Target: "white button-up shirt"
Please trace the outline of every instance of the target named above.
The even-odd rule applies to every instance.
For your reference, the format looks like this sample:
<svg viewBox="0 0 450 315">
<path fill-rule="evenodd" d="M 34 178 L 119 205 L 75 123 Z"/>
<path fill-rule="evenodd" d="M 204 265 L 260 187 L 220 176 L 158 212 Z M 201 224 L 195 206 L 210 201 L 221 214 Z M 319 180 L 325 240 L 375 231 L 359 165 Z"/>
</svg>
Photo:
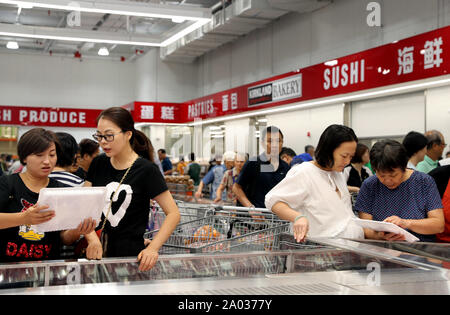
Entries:
<svg viewBox="0 0 450 315">
<path fill-rule="evenodd" d="M 284 202 L 291 208 L 301 214 L 306 216 L 309 222 L 309 231 L 307 236 L 314 237 L 323 237 L 364 238 L 363 229 L 352 222 L 352 220 L 355 216 L 352 210 L 351 199 L 344 176 L 342 172 L 329 171 L 325 171 L 319 168 L 310 162 L 306 162 L 295 166 L 290 170 L 285 178 L 266 195 L 265 202 L 266 208 L 271 209 L 278 202 Z M 336 190 L 339 190 L 340 196 Z"/>
</svg>

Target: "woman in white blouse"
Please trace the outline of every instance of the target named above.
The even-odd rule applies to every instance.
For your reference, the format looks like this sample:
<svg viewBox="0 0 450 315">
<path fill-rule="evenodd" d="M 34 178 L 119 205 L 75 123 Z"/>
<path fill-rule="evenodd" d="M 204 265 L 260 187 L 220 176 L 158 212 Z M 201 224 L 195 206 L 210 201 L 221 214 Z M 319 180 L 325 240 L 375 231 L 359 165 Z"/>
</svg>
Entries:
<svg viewBox="0 0 450 315">
<path fill-rule="evenodd" d="M 352 222 L 355 216 L 352 210 L 350 194 L 342 171 L 350 162 L 355 152 L 358 140 L 352 128 L 340 125 L 331 125 L 322 133 L 315 154 L 316 160 L 298 165 L 292 168 L 284 179 L 267 194 L 265 200 L 265 205 L 282 219 L 287 220 L 293 223 L 293 231 L 295 239 L 299 242 L 304 240 L 306 236 L 317 237 L 364 238 L 363 229 Z"/>
</svg>

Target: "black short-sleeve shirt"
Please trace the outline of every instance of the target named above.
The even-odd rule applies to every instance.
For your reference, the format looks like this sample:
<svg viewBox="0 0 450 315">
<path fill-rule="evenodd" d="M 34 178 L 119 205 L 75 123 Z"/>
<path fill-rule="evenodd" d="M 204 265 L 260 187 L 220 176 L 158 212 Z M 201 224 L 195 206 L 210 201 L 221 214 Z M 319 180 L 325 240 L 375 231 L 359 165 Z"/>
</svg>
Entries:
<svg viewBox="0 0 450 315">
<path fill-rule="evenodd" d="M 37 233 L 25 225 L 19 227 L 9 228 L 0 230 L 0 262 L 30 261 L 54 259 L 60 259 L 61 236 L 59 231 L 55 232 Z M 39 194 L 28 189 L 18 173 L 7 176 L 0 176 L 0 212 L 5 213 L 18 213 L 26 211 L 28 208 L 36 204 L 38 200 Z M 50 179 L 47 188 L 67 187 L 60 183 L 56 180 Z"/>
<path fill-rule="evenodd" d="M 280 182 L 284 179 L 287 173 L 291 169 L 287 163 L 280 159 L 278 168 L 274 171 L 272 164 L 267 159 L 264 153 L 259 156 L 251 159 L 245 163 L 238 178 L 237 182 L 242 188 L 250 202 L 257 208 L 265 208 L 265 197 L 268 192 Z"/>
<path fill-rule="evenodd" d="M 428 173 L 435 181 L 441 198 L 443 198 L 445 192 L 450 179 L 450 165 L 445 165 L 447 166 L 441 166 L 434 169 Z"/>
<path fill-rule="evenodd" d="M 105 227 L 105 231 L 108 236 L 107 257 L 121 257 L 138 255 L 141 250 L 144 249 L 143 237 L 149 221 L 150 199 L 154 198 L 160 194 L 168 190 L 166 183 L 157 165 L 141 157 L 136 160 L 119 189 L 118 194 L 117 201 L 113 202 L 112 208 Z M 88 171 L 86 180 L 92 183 L 93 186 L 107 186 L 110 197 L 117 188 L 127 170 L 118 170 L 113 167 L 108 156 L 103 154 L 96 157 L 92 162 Z M 104 218 L 102 215 L 102 219 L 101 226 Z"/>
</svg>

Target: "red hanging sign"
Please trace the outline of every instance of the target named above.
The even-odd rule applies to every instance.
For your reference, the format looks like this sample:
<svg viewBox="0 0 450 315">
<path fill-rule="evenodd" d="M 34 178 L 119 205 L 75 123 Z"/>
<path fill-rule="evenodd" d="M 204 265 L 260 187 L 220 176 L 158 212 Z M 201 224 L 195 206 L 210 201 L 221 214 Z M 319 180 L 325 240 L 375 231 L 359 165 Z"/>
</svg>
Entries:
<svg viewBox="0 0 450 315">
<path fill-rule="evenodd" d="M 259 81 L 182 103 L 134 102 L 123 106 L 133 112 L 135 122 L 162 123 L 188 123 L 200 119 L 208 119 L 240 113 L 355 92 L 445 75 L 450 73 L 450 26 L 368 50 Z M 80 109 L 23 107 L 1 106 L 0 111 L 0 125 L 54 126 L 73 127 L 96 127 L 95 121 L 101 110 Z"/>
<path fill-rule="evenodd" d="M 207 119 L 305 101 L 355 92 L 445 75 L 450 73 L 450 27 L 445 27 L 440 29 L 340 58 L 253 83 L 193 100 L 185 103 L 188 108 L 185 122 L 190 122 L 196 119 Z"/>
<path fill-rule="evenodd" d="M 0 106 L 0 125 L 11 125 L 34 126 L 59 127 L 75 127 L 96 128 L 96 119 L 102 110 L 66 108 L 54 108 L 32 107 Z"/>
</svg>

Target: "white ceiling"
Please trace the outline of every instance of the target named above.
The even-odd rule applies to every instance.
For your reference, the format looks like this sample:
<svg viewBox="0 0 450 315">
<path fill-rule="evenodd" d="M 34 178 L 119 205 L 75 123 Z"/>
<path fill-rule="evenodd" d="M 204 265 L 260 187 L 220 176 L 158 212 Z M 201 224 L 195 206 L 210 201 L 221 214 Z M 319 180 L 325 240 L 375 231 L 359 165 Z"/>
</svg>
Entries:
<svg viewBox="0 0 450 315">
<path fill-rule="evenodd" d="M 164 34 L 169 34 L 175 32 L 176 28 L 182 28 L 179 24 L 173 22 L 169 19 L 119 15 L 80 12 L 80 26 L 69 27 L 67 21 L 68 15 L 72 12 L 62 10 L 42 8 L 21 9 L 19 13 L 18 5 L 4 4 L 0 3 L 0 26 L 16 30 L 22 27 L 32 27 L 36 29 L 47 28 L 52 33 L 58 34 L 59 32 L 76 30 L 83 31 L 97 38 L 99 34 L 110 34 L 115 35 L 119 34 L 124 36 L 135 35 L 152 38 L 164 38 Z M 0 36 L 0 53 L 49 54 L 53 55 L 72 56 L 78 51 L 83 58 L 100 58 L 97 53 L 100 47 L 106 46 L 110 51 L 110 58 L 119 59 L 123 56 L 127 60 L 136 57 L 136 50 L 139 54 L 151 48 L 137 45 L 95 44 L 86 43 L 81 41 L 68 41 L 14 37 L 8 36 Z M 136 7 L 137 12 L 144 4 L 163 5 L 169 5 L 175 7 L 194 9 L 203 9 L 212 7 L 219 0 L 191 0 L 169 1 L 141 0 L 115 0 L 110 3 L 124 2 L 130 8 Z M 7 41 L 17 41 L 20 48 L 14 51 L 6 49 Z M 71 0 L 61 0 L 61 4 L 68 4 Z M 193 23 L 188 21 L 181 24 Z"/>
<path fill-rule="evenodd" d="M 143 42 L 163 44 L 161 58 L 172 60 L 190 61 L 212 49 L 266 25 L 273 20 L 291 11 L 307 12 L 328 5 L 332 0 L 173 0 L 169 1 L 159 0 L 79 0 L 81 4 L 96 7 L 103 5 L 108 8 L 123 7 L 130 11 L 141 12 L 155 10 L 164 10 L 174 15 L 192 16 L 211 19 L 207 24 L 195 31 L 195 41 L 192 40 L 192 34 L 187 34 L 176 41 L 173 36 L 183 29 L 195 26 L 196 21 L 187 21 L 175 24 L 172 19 L 140 16 L 130 16 L 114 14 L 79 12 L 80 25 L 72 26 L 68 25 L 68 18 L 73 12 L 65 10 L 35 7 L 31 8 L 19 8 L 17 4 L 6 4 L 0 0 L 0 53 L 35 54 L 70 57 L 93 58 L 105 58 L 125 61 L 132 60 L 149 50 L 151 46 L 141 45 Z M 62 40 L 39 38 L 28 38 L 4 35 L 7 34 L 46 34 L 54 36 L 69 36 L 78 40 Z M 90 43 L 86 38 L 114 39 L 131 41 L 136 44 L 98 43 Z M 78 0 L 35 0 L 38 2 L 50 4 L 67 5 Z M 19 50 L 11 50 L 6 48 L 7 41 L 18 41 Z M 97 56 L 100 47 L 107 47 L 111 54 L 107 57 Z M 167 39 L 174 39 L 172 44 L 165 45 Z M 213 37 L 214 45 L 207 44 L 209 39 Z M 224 3 L 227 10 L 221 10 Z M 198 49 L 199 43 L 202 49 Z"/>
</svg>

